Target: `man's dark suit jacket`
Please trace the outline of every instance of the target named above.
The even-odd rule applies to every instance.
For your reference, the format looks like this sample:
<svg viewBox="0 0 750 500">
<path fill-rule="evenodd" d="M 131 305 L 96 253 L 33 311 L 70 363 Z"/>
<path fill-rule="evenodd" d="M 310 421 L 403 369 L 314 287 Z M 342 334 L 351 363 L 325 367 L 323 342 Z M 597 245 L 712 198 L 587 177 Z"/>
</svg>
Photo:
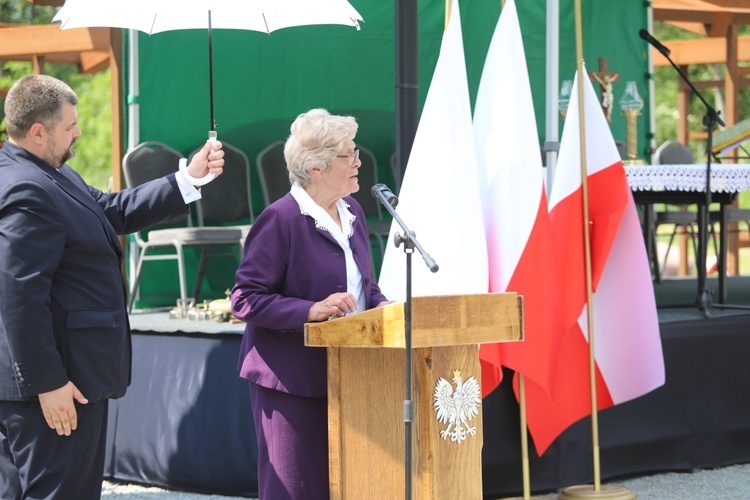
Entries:
<svg viewBox="0 0 750 500">
<path fill-rule="evenodd" d="M 123 254 L 118 237 L 185 214 L 188 210 L 173 175 L 118 193 L 103 193 L 87 185 L 79 175 L 67 165 L 56 169 L 16 145 L 6 141 L 0 153 L 0 400 L 31 401 L 39 394 L 59 388 L 71 380 L 90 402 L 123 396 L 130 381 L 131 341 L 125 304 L 126 294 L 121 269 Z"/>
</svg>

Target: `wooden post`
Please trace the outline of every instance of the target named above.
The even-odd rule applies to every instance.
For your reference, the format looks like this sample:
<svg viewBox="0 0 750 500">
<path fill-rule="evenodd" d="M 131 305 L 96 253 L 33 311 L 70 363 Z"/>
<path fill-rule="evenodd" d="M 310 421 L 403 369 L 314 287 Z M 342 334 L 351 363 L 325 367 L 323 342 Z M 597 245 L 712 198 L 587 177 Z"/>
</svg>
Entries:
<svg viewBox="0 0 750 500">
<path fill-rule="evenodd" d="M 688 145 L 688 120 L 690 96 L 692 92 L 688 85 L 680 77 L 678 86 L 677 107 L 678 111 L 677 132 L 677 140 L 683 144 Z M 688 273 L 688 240 L 689 236 L 684 229 L 678 236 L 679 258 L 677 276 L 686 276 Z M 680 68 L 686 75 L 688 70 L 688 66 L 680 66 Z"/>
<path fill-rule="evenodd" d="M 737 37 L 738 27 L 735 23 L 728 26 L 726 38 L 725 100 L 725 107 L 726 115 L 724 119 L 727 128 L 738 122 L 739 75 L 738 68 L 738 41 Z M 726 267 L 728 275 L 739 275 L 739 267 L 738 222 L 730 222 L 722 229 L 727 232 L 727 249 L 726 256 L 727 260 Z M 732 162 L 736 163 L 737 150 L 729 151 L 727 156 L 733 158 Z M 727 210 L 739 207 L 736 200 Z"/>
</svg>

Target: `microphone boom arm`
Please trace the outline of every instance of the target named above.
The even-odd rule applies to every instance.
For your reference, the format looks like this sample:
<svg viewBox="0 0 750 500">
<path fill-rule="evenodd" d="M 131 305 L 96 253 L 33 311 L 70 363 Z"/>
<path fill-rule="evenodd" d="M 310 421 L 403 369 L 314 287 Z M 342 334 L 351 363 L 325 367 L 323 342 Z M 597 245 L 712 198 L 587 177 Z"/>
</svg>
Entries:
<svg viewBox="0 0 750 500">
<path fill-rule="evenodd" d="M 383 187 L 395 198 L 385 185 L 377 184 L 371 190 L 371 194 L 382 204 L 404 231 L 404 236 L 396 232 L 395 244 L 398 248 L 403 243 L 406 249 L 417 248 L 429 270 L 434 273 L 439 270 L 439 266 L 435 261 L 424 249 L 417 239 L 415 233 L 410 230 L 395 210 L 395 206 L 397 202 L 392 205 L 393 200 L 389 201 L 383 193 Z"/>
</svg>

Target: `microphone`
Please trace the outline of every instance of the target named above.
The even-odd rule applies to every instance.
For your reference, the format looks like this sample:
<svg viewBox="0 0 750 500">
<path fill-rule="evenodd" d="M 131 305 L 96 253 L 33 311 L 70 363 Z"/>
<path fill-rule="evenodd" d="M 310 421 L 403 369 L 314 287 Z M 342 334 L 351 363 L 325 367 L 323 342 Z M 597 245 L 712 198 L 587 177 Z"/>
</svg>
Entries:
<svg viewBox="0 0 750 500">
<path fill-rule="evenodd" d="M 398 204 L 398 199 L 385 184 L 380 183 L 375 185 L 371 189 L 371 194 L 377 199 L 384 203 L 388 203 L 392 208 L 396 208 Z"/>
<path fill-rule="evenodd" d="M 639 36 L 650 44 L 657 49 L 660 53 L 666 57 L 669 57 L 671 51 L 663 45 L 657 40 L 645 29 L 641 29 L 639 32 Z"/>
</svg>

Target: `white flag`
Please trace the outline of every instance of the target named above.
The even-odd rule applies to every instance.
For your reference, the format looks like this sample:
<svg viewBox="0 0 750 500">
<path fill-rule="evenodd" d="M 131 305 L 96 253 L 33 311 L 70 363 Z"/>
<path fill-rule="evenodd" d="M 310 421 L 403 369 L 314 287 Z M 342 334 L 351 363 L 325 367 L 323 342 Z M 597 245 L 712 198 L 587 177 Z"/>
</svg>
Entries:
<svg viewBox="0 0 750 500">
<path fill-rule="evenodd" d="M 410 230 L 414 232 L 417 240 L 440 268 L 433 274 L 424 263 L 418 251 L 412 256 L 412 295 L 417 296 L 483 293 L 488 291 L 487 253 L 472 126 L 472 120 L 458 2 L 453 0 L 451 18 L 444 34 L 437 64 L 421 116 L 399 195 L 397 213 Z M 406 257 L 403 247 L 394 247 L 394 233 L 403 233 L 401 226 L 394 220 L 384 256 L 379 282 L 382 292 L 391 300 L 404 300 L 406 296 Z"/>
<path fill-rule="evenodd" d="M 559 347 L 564 331 L 559 301 L 560 289 L 553 257 L 555 251 L 552 238 L 534 108 L 521 31 L 514 0 L 506 0 L 489 48 L 475 104 L 474 125 L 480 181 L 484 179 L 483 194 L 489 262 L 490 292 L 516 292 L 524 297 L 524 342 L 481 344 L 479 354 L 482 365 L 482 387 L 485 395 L 492 391 L 502 380 L 502 365 L 526 376 L 528 391 L 538 389 L 547 394 L 552 394 Z"/>
</svg>

